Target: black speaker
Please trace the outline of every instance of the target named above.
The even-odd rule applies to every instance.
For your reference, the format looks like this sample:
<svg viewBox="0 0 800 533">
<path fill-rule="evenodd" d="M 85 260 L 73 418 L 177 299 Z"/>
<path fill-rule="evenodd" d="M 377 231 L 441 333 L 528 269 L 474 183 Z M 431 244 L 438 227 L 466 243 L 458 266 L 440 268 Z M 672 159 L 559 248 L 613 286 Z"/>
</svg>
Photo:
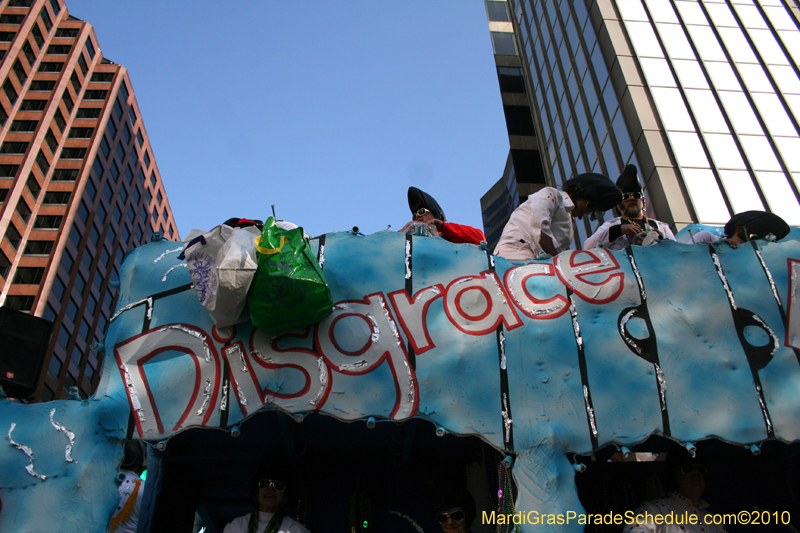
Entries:
<svg viewBox="0 0 800 533">
<path fill-rule="evenodd" d="M 34 393 L 42 368 L 47 351 L 53 326 L 52 322 L 42 318 L 36 317 L 8 307 L 0 307 L 0 383 L 10 397 L 21 398 L 26 398 Z"/>
</svg>

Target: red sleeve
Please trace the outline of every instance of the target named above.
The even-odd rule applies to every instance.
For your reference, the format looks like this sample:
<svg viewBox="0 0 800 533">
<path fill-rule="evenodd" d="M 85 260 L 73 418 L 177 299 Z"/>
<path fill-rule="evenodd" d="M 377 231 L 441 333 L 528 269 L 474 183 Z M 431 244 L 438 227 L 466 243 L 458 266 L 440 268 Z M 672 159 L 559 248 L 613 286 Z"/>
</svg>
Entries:
<svg viewBox="0 0 800 533">
<path fill-rule="evenodd" d="M 450 242 L 457 243 L 466 243 L 478 245 L 483 241 L 486 240 L 484 234 L 481 230 L 469 226 L 446 222 L 443 222 L 441 237 Z"/>
</svg>

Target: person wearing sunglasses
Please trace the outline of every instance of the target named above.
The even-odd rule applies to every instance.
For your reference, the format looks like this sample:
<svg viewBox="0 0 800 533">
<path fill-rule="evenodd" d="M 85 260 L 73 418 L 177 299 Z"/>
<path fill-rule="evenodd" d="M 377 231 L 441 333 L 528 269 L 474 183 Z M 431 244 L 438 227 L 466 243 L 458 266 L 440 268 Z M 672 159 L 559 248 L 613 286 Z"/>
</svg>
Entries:
<svg viewBox="0 0 800 533">
<path fill-rule="evenodd" d="M 719 533 L 727 531 L 723 525 L 704 524 L 704 517 L 709 514 L 709 504 L 701 499 L 705 489 L 707 469 L 696 457 L 692 457 L 684 447 L 676 444 L 668 452 L 664 465 L 667 486 L 673 489 L 666 498 L 645 502 L 634 512 L 634 523 L 626 525 L 623 533 Z M 670 514 L 674 516 L 668 525 L 662 519 L 658 525 L 654 517 L 658 515 L 665 517 Z M 697 524 L 691 524 L 687 517 L 695 514 Z"/>
<path fill-rule="evenodd" d="M 258 468 L 255 497 L 256 508 L 253 512 L 237 518 L 227 524 L 222 533 L 310 533 L 307 529 L 297 521 L 286 515 L 286 511 L 289 500 L 289 487 L 286 483 L 290 480 L 291 474 L 288 469 L 277 465 L 269 464 Z"/>
<path fill-rule="evenodd" d="M 408 203 L 413 218 L 398 232 L 406 232 L 413 223 L 423 223 L 436 229 L 435 235 L 454 243 L 465 243 L 479 245 L 485 240 L 485 234 L 480 230 L 470 226 L 447 222 L 443 211 L 436 200 L 428 194 L 415 187 L 408 187 Z"/>
<path fill-rule="evenodd" d="M 721 240 L 735 248 L 747 241 L 765 239 L 770 235 L 774 236 L 776 240 L 780 240 L 789 234 L 790 228 L 786 222 L 779 216 L 773 213 L 756 210 L 737 213 L 724 226 L 724 236 L 718 235 L 706 230 L 699 232 L 691 237 L 693 243 L 711 243 Z"/>
<path fill-rule="evenodd" d="M 589 173 L 579 175 L 566 181 L 562 191 L 551 187 L 545 187 L 533 194 L 512 213 L 505 227 L 493 254 L 513 261 L 526 261 L 543 257 L 551 257 L 570 248 L 574 237 L 573 219 L 579 219 L 596 211 L 604 211 L 612 208 L 620 202 L 622 193 L 608 177 L 599 174 Z"/>
<path fill-rule="evenodd" d="M 583 248 L 587 250 L 601 245 L 605 248 L 616 250 L 621 250 L 632 244 L 650 244 L 664 239 L 675 240 L 674 234 L 667 224 L 647 217 L 645 213 L 645 201 L 636 166 L 631 164 L 626 166 L 616 183 L 623 193 L 622 202 L 617 206 L 620 216 L 612 219 L 601 225 L 584 243 Z"/>
<path fill-rule="evenodd" d="M 435 517 L 437 521 L 442 529 L 443 533 L 469 533 L 471 525 L 475 517 L 475 505 L 474 500 L 468 491 L 464 490 L 441 494 L 434 503 L 437 510 Z"/>
</svg>

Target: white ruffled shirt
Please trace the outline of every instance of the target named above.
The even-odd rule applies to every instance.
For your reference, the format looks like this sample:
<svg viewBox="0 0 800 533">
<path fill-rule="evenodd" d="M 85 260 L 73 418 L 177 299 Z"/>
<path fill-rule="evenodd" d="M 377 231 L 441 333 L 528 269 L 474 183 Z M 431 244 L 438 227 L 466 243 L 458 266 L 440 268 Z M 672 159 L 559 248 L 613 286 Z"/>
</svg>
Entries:
<svg viewBox="0 0 800 533">
<path fill-rule="evenodd" d="M 574 208 L 574 204 L 566 193 L 550 187 L 545 187 L 532 195 L 514 211 L 504 229 L 497 246 L 493 254 L 514 261 L 525 261 L 538 258 L 543 254 L 547 256 L 539 243 L 542 234 L 549 236 L 552 240 L 554 246 L 559 253 L 568 249 L 572 243 L 574 232 L 571 212 Z"/>
<path fill-rule="evenodd" d="M 250 518 L 252 513 L 248 514 L 235 519 L 225 526 L 223 533 L 247 533 Z M 288 516 L 283 518 L 281 525 L 279 529 L 278 533 L 309 533 L 309 530 L 293 519 Z M 259 518 L 257 532 L 261 533 L 265 530 L 275 513 L 263 512 L 259 512 Z"/>
</svg>

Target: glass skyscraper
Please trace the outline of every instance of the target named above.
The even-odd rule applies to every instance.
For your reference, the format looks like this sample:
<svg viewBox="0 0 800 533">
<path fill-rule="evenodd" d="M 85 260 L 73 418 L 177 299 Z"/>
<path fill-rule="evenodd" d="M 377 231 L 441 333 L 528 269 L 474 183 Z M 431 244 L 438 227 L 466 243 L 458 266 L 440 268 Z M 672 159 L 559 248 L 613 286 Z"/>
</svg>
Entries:
<svg viewBox="0 0 800 533">
<path fill-rule="evenodd" d="M 647 189 L 652 215 L 678 229 L 691 222 L 724 223 L 735 213 L 752 209 L 773 211 L 792 225 L 800 225 L 800 69 L 800 29 L 798 6 L 781 0 L 545 0 L 486 0 L 495 54 L 520 57 L 547 184 L 558 185 L 575 174 L 594 170 L 615 179 L 627 163 L 636 163 Z M 583 240 L 592 227 L 581 227 L 579 238 Z"/>
</svg>

